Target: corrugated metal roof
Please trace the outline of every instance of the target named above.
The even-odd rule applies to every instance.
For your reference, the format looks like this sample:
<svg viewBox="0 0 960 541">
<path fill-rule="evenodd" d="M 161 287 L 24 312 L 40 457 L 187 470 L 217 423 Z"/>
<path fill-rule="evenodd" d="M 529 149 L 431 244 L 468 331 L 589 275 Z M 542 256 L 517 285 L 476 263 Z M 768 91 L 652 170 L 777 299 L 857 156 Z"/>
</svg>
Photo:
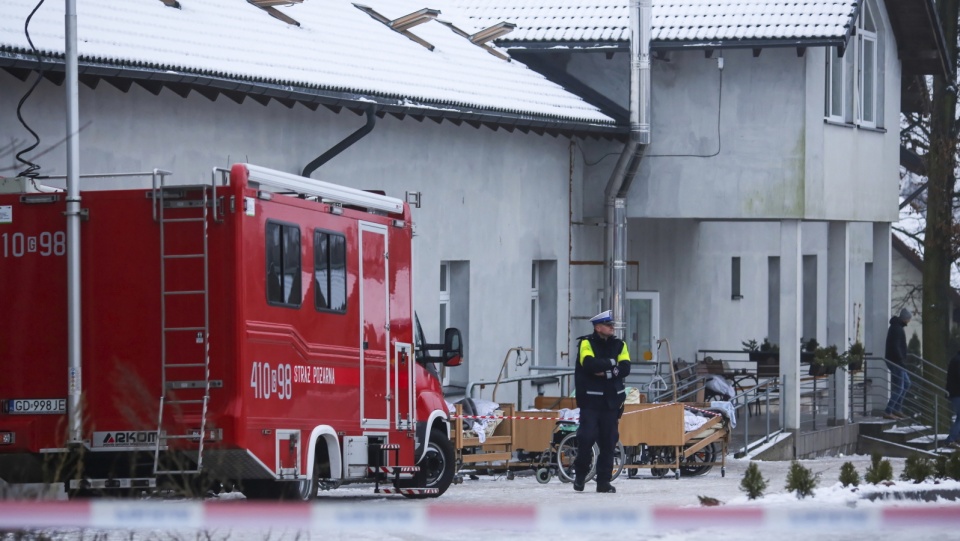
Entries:
<svg viewBox="0 0 960 541">
<path fill-rule="evenodd" d="M 701 42 L 711 40 L 758 40 L 843 38 L 853 20 L 858 2 L 851 0 L 652 0 L 652 41 Z M 448 0 L 449 4 L 470 18 L 476 27 L 484 27 L 503 20 L 517 24 L 517 30 L 502 38 L 504 42 L 546 41 L 569 42 L 628 42 L 629 0 Z"/>
<path fill-rule="evenodd" d="M 612 120 L 589 104 L 516 61 L 507 62 L 492 55 L 436 20 L 415 27 L 410 31 L 436 47 L 432 51 L 377 21 L 347 0 L 307 0 L 301 4 L 273 8 L 300 22 L 300 26 L 286 24 L 244 0 L 179 0 L 180 9 L 165 6 L 160 0 L 77 0 L 78 47 L 81 61 L 182 71 L 206 75 L 409 100 L 412 108 L 454 107 L 560 119 L 596 124 L 612 124 Z M 33 43 L 48 56 L 64 54 L 64 3 L 47 1 L 40 7 L 29 26 Z M 24 22 L 37 0 L 1 0 L 0 5 L 0 51 L 26 53 L 31 50 L 24 33 Z M 363 0 L 365 4 L 392 20 L 426 7 L 423 0 Z"/>
</svg>

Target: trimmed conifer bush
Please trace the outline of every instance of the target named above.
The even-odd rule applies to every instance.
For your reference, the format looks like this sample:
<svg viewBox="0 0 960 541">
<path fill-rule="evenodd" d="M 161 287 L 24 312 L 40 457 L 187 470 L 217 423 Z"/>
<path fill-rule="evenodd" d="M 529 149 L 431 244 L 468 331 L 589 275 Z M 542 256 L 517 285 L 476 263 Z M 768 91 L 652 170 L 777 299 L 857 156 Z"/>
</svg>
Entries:
<svg viewBox="0 0 960 541">
<path fill-rule="evenodd" d="M 944 477 L 955 480 L 960 480 L 960 451 L 956 451 L 947 456 L 944 465 Z"/>
<path fill-rule="evenodd" d="M 855 487 L 859 485 L 861 481 L 860 476 L 852 462 L 846 462 L 841 466 L 839 478 L 839 482 L 845 487 L 853 486 Z"/>
<path fill-rule="evenodd" d="M 801 499 L 814 494 L 814 488 L 818 485 L 818 480 L 811 470 L 805 467 L 797 461 L 793 461 L 788 472 L 785 488 L 789 491 L 796 492 L 797 498 Z"/>
<path fill-rule="evenodd" d="M 920 483 L 935 475 L 935 467 L 933 461 L 927 458 L 912 453 L 905 461 L 904 465 L 904 469 L 899 478 L 905 481 L 912 481 L 915 483 Z"/>
<path fill-rule="evenodd" d="M 891 463 L 887 460 L 882 458 L 881 453 L 875 452 L 871 456 L 871 465 L 867 468 L 864 479 L 867 482 L 875 485 L 887 481 L 893 481 L 893 469 Z"/>
<path fill-rule="evenodd" d="M 758 466 L 755 462 L 751 462 L 747 468 L 740 485 L 741 490 L 747 494 L 748 499 L 753 500 L 761 496 L 763 492 L 768 486 L 768 482 L 761 474 Z"/>
</svg>

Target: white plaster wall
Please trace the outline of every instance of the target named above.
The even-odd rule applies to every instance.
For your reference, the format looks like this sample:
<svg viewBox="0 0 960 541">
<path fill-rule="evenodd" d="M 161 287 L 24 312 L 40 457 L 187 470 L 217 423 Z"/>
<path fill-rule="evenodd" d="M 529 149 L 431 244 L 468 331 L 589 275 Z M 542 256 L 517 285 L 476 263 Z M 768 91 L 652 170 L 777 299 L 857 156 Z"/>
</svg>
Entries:
<svg viewBox="0 0 960 541">
<path fill-rule="evenodd" d="M 901 74 L 901 67 L 894 35 L 889 30 L 882 35 L 883 62 L 881 69 L 883 80 L 882 122 L 874 129 L 824 123 L 823 117 L 825 94 L 825 49 L 820 48 L 808 50 L 807 76 L 808 98 L 807 103 L 808 117 L 807 141 L 809 173 L 806 186 L 807 218 L 857 221 L 898 222 L 899 169 Z M 883 27 L 889 29 L 890 24 L 884 9 L 873 11 L 881 15 Z"/>
<path fill-rule="evenodd" d="M 740 350 L 742 341 L 754 339 L 759 342 L 768 336 L 769 307 L 768 260 L 780 254 L 780 222 L 710 222 L 690 220 L 642 219 L 630 221 L 628 259 L 639 262 L 639 280 L 628 284 L 628 290 L 656 291 L 660 293 L 661 336 L 669 339 L 674 357 L 690 361 L 697 357 L 698 350 Z M 816 257 L 817 289 L 815 306 L 803 308 L 814 312 L 815 336 L 822 343 L 826 343 L 827 239 L 827 222 L 803 222 L 801 237 L 801 254 Z M 866 224 L 852 224 L 850 234 L 850 264 L 848 320 L 850 336 L 855 333 L 855 304 L 859 304 L 861 317 L 866 292 L 865 265 L 872 261 L 871 228 Z M 731 259 L 735 256 L 741 258 L 741 299 L 731 298 Z"/>
<path fill-rule="evenodd" d="M 803 58 L 797 58 L 795 49 L 766 49 L 755 59 L 749 50 L 728 50 L 723 52 L 724 69 L 719 71 L 717 58 L 706 59 L 702 51 L 671 52 L 668 60 L 653 60 L 651 73 L 651 141 L 628 199 L 628 216 L 635 217 L 691 218 L 765 218 L 802 215 L 804 167 L 804 105 Z M 625 92 L 608 88 L 601 91 L 611 97 L 621 94 L 626 104 Z M 589 69 L 591 64 L 573 62 L 568 69 Z M 593 81 L 598 79 L 586 73 L 574 73 L 582 79 Z M 623 71 L 628 69 L 625 55 L 619 55 Z M 618 79 L 611 79 L 615 86 L 623 83 Z"/>
<path fill-rule="evenodd" d="M 415 302 L 429 340 L 438 340 L 439 262 L 451 260 L 469 261 L 470 314 L 467 344 L 467 380 L 494 379 L 508 347 L 530 346 L 530 270 L 533 259 L 557 261 L 556 352 L 566 352 L 569 290 L 570 143 L 568 139 L 429 121 L 399 120 L 389 115 L 379 120 L 371 133 L 315 172 L 312 177 L 364 189 L 385 189 L 388 195 L 403 198 L 405 191 L 422 191 L 422 208 L 413 210 L 417 228 L 416 247 Z M 164 89 L 157 97 L 134 85 L 128 94 L 102 82 L 96 90 L 80 85 L 80 173 L 144 172 L 156 167 L 173 171 L 176 183 L 209 182 L 211 167 L 245 161 L 298 174 L 306 164 L 364 124 L 365 118 L 344 110 L 337 115 L 323 107 L 314 112 L 298 104 L 291 110 L 273 101 L 265 107 L 249 99 L 241 105 L 222 97 L 213 103 L 195 93 L 184 99 Z M 26 103 L 22 114 L 41 138 L 40 151 L 50 151 L 36 159 L 45 174 L 65 174 L 65 150 L 60 144 L 65 130 L 63 89 L 44 80 Z M 28 85 L 0 71 L 0 147 L 11 143 L 23 147 L 29 135 L 16 120 L 16 105 Z M 13 176 L 20 168 L 9 153 L 0 155 L 0 175 Z M 509 399 L 514 388 L 501 390 L 499 400 Z M 115 183 L 85 183 L 83 189 Z"/>
<path fill-rule="evenodd" d="M 898 172 L 900 69 L 894 37 L 889 32 L 884 41 L 883 82 L 883 129 L 866 129 L 824 123 L 825 71 L 825 47 L 810 48 L 799 58 L 795 48 L 767 48 L 756 59 L 750 50 L 723 50 L 723 71 L 718 70 L 718 57 L 707 59 L 701 51 L 670 52 L 666 59 L 653 59 L 651 75 L 651 141 L 628 199 L 628 216 L 637 217 L 720 219 L 765 219 L 798 218 L 810 220 L 895 221 Z M 615 74 L 629 73 L 626 53 L 618 53 L 609 60 L 598 54 L 572 55 L 566 70 L 583 81 L 598 82 L 597 91 L 627 107 L 629 80 Z"/>
</svg>

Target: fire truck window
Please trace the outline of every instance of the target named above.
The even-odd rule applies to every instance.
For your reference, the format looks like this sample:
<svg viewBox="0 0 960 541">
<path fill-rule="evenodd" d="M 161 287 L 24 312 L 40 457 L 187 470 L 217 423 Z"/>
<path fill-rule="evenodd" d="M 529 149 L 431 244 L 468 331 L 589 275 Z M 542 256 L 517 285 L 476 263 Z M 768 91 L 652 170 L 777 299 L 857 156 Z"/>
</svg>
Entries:
<svg viewBox="0 0 960 541">
<path fill-rule="evenodd" d="M 301 296 L 301 288 L 300 271 L 301 267 L 300 236 L 299 226 L 268 222 L 266 228 L 267 290 L 268 303 L 299 307 Z"/>
<path fill-rule="evenodd" d="M 317 230 L 314 234 L 314 269 L 315 305 L 318 310 L 346 312 L 346 245 L 345 236 Z"/>
</svg>

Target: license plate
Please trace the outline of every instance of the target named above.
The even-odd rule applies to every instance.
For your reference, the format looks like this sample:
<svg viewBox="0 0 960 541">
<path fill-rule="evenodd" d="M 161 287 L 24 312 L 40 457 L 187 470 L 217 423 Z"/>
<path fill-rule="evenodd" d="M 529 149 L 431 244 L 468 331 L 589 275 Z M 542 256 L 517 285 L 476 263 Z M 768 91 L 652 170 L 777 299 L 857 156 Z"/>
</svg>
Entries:
<svg viewBox="0 0 960 541">
<path fill-rule="evenodd" d="M 61 414 L 66 413 L 66 399 L 11 399 L 4 402 L 4 412 L 10 414 Z"/>
</svg>

